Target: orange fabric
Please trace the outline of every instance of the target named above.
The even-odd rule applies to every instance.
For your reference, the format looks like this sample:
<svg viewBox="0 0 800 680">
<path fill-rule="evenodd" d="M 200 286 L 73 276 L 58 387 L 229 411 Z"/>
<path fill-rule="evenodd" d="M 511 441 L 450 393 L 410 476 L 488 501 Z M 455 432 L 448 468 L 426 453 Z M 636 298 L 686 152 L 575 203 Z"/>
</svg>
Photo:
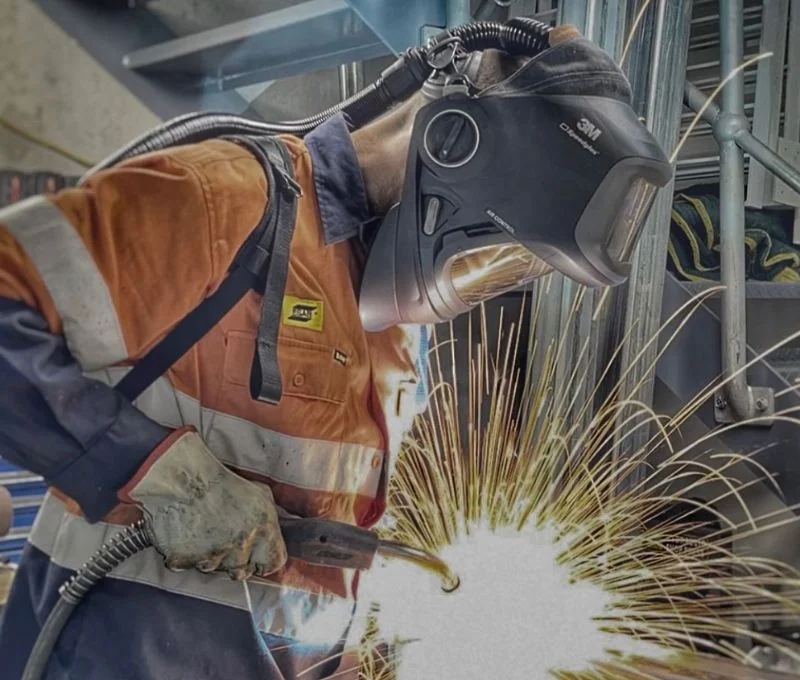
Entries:
<svg viewBox="0 0 800 680">
<path fill-rule="evenodd" d="M 316 492 L 312 494 L 306 493 L 302 490 L 288 484 L 278 483 L 264 476 L 259 474 L 233 468 L 235 472 L 250 480 L 269 484 L 273 492 L 274 498 L 278 506 L 293 514 L 303 517 L 317 517 L 345 521 L 351 520 L 355 517 L 363 517 L 368 515 L 371 511 L 375 502 L 375 498 L 365 495 L 356 495 L 345 493 Z"/>
<path fill-rule="evenodd" d="M 249 153 L 229 141 L 214 140 L 207 143 L 180 147 L 168 152 L 149 154 L 127 161 L 122 167 L 99 173 L 80 188 L 66 190 L 57 195 L 54 202 L 76 228 L 108 285 L 117 313 L 130 357 L 138 358 L 213 290 L 225 272 L 239 246 L 258 222 L 266 205 L 266 179 Z"/>
<path fill-rule="evenodd" d="M 0 222 L 0 296 L 24 303 L 30 307 L 39 311 L 46 318 L 50 331 L 59 334 L 62 330 L 61 320 L 52 299 L 34 264 L 5 227 Z"/>
<path fill-rule="evenodd" d="M 304 193 L 298 204 L 298 214 L 290 252 L 290 262 L 285 294 L 302 299 L 323 301 L 324 323 L 321 331 L 282 325 L 280 332 L 279 355 L 284 396 L 280 404 L 273 407 L 252 400 L 249 393 L 249 377 L 260 312 L 260 297 L 254 293 L 247 295 L 197 347 L 192 353 L 183 357 L 171 370 L 170 377 L 178 389 L 200 400 L 210 408 L 241 417 L 264 427 L 289 435 L 383 447 L 383 437 L 375 427 L 369 407 L 370 375 L 370 347 L 361 326 L 355 290 L 358 284 L 352 277 L 353 252 L 349 243 L 341 243 L 327 247 L 323 244 L 309 154 L 298 139 L 285 138 L 294 160 L 295 173 Z M 236 242 L 234 253 L 243 239 L 235 220 L 220 223 L 227 232 L 215 234 L 221 241 Z M 337 362 L 333 356 L 336 349 L 348 356 L 346 365 Z M 251 159 L 251 173 L 261 172 L 255 159 Z"/>
<path fill-rule="evenodd" d="M 417 379 L 409 336 L 399 327 L 375 334 L 364 333 L 359 317 L 357 300 L 360 266 L 349 242 L 324 246 L 309 153 L 300 139 L 284 138 L 293 158 L 295 175 L 303 190 L 292 242 L 285 295 L 323 303 L 324 317 L 320 330 L 281 324 L 278 351 L 284 396 L 277 406 L 251 400 L 248 384 L 260 314 L 260 296 L 251 291 L 193 348 L 168 371 L 172 386 L 208 408 L 290 437 L 366 446 L 383 452 L 397 443 L 397 433 L 409 425 L 413 414 L 406 405 Z M 84 187 L 63 191 L 52 199 L 80 235 L 109 288 L 131 363 L 136 361 L 220 283 L 237 251 L 262 217 L 267 199 L 266 179 L 260 164 L 244 149 L 228 141 L 216 140 L 139 157 L 91 179 Z M 284 484 L 250 471 L 247 475 L 271 483 L 278 503 L 292 513 L 372 525 L 384 511 L 385 482 L 377 498 L 361 493 L 330 493 Z M 45 311 L 53 318 L 51 302 L 34 268 L 7 233 L 0 231 L 0 286 Z M 278 576 L 282 583 L 307 588 L 311 582 L 340 594 L 346 591 L 341 572 L 293 564 Z M 112 523 L 129 523 L 139 512 L 130 506 L 119 506 L 105 520 Z M 376 455 L 370 473 L 385 465 L 386 456 Z M 76 504 L 66 499 L 71 512 L 78 512 Z"/>
</svg>

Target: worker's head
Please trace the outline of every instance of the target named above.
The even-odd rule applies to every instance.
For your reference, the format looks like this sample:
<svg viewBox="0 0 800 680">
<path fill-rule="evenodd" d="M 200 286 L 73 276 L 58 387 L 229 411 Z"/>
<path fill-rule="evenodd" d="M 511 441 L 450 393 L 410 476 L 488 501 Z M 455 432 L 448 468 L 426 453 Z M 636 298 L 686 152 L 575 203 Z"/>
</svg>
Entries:
<svg viewBox="0 0 800 680">
<path fill-rule="evenodd" d="M 401 198 L 405 175 L 409 145 L 416 115 L 430 100 L 425 90 L 420 90 L 405 101 L 395 106 L 375 120 L 354 132 L 352 136 L 363 172 L 371 211 L 376 215 L 385 215 Z M 530 57 L 510 55 L 499 49 L 489 49 L 472 53 L 467 70 L 476 90 L 480 91 L 507 80 L 528 62 Z M 559 26 L 550 31 L 548 37 L 550 46 L 581 35 L 574 26 Z"/>
<path fill-rule="evenodd" d="M 533 57 L 514 56 L 495 49 L 460 54 L 456 40 L 434 57 L 438 66 L 419 93 L 353 135 L 373 210 L 384 219 L 367 234 L 368 256 L 359 297 L 364 328 L 374 331 L 399 323 L 432 323 L 446 321 L 550 271 L 558 271 L 588 286 L 617 285 L 627 277 L 634 248 L 658 187 L 668 183 L 672 170 L 661 148 L 631 109 L 629 83 L 612 59 L 569 26 L 550 31 L 548 48 Z"/>
</svg>

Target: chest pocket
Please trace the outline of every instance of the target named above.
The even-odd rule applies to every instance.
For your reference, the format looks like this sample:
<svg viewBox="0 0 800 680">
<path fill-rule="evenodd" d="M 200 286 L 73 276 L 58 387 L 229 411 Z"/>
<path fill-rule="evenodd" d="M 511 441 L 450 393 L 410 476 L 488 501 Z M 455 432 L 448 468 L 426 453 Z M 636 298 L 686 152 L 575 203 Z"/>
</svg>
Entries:
<svg viewBox="0 0 800 680">
<path fill-rule="evenodd" d="M 250 375 L 256 339 L 255 333 L 231 330 L 226 335 L 222 393 L 223 410 L 256 424 L 286 435 L 337 442 L 341 441 L 344 430 L 348 392 L 348 378 L 346 367 L 339 362 L 340 350 L 320 343 L 314 343 L 281 336 L 279 340 L 278 355 L 283 391 L 283 395 L 279 404 L 273 405 L 255 400 L 250 396 Z"/>
<path fill-rule="evenodd" d="M 325 345 L 281 337 L 278 350 L 283 384 L 283 394 L 293 397 L 327 401 L 336 404 L 345 404 L 347 393 L 347 386 L 338 371 L 334 370 L 339 350 Z M 231 384 L 249 389 L 251 368 L 256 339 L 255 334 L 241 331 L 229 331 L 226 336 L 226 352 L 224 370 L 225 380 Z"/>
</svg>

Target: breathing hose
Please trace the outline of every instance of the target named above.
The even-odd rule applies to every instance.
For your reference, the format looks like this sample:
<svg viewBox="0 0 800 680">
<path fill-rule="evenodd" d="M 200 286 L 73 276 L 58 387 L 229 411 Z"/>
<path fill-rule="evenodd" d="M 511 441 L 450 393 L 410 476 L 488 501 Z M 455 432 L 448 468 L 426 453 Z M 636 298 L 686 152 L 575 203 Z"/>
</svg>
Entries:
<svg viewBox="0 0 800 680">
<path fill-rule="evenodd" d="M 371 84 L 351 97 L 319 113 L 301 120 L 277 123 L 257 121 L 239 115 L 200 112 L 187 114 L 170 120 L 136 138 L 93 167 L 81 178 L 80 183 L 96 172 L 107 169 L 127 159 L 146 153 L 226 135 L 258 135 L 289 134 L 303 137 L 335 114 L 342 113 L 350 129 L 355 130 L 370 122 L 394 105 L 404 101 L 421 88 L 434 69 L 429 59 L 442 45 L 457 40 L 465 51 L 498 49 L 517 56 L 535 56 L 548 47 L 549 25 L 530 18 L 516 17 L 504 23 L 484 21 L 475 22 L 444 31 L 432 39 L 425 45 L 407 50 Z"/>
</svg>

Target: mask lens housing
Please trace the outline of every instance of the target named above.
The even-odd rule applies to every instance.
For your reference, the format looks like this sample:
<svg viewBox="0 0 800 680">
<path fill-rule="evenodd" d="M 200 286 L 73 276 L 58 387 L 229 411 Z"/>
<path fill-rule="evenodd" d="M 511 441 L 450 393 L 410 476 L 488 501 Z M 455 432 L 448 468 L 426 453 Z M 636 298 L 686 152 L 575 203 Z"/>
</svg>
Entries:
<svg viewBox="0 0 800 680">
<path fill-rule="evenodd" d="M 640 177 L 634 180 L 622 204 L 617 217 L 609 230 L 606 245 L 607 252 L 612 260 L 619 264 L 629 265 L 633 254 L 634 248 L 647 217 L 658 189 L 655 185 Z"/>
<path fill-rule="evenodd" d="M 520 287 L 541 276 L 552 271 L 551 267 L 525 247 L 516 243 L 483 246 L 459 253 L 452 258 L 447 269 L 452 286 L 461 301 L 466 305 L 474 306 L 503 293 Z"/>
</svg>

